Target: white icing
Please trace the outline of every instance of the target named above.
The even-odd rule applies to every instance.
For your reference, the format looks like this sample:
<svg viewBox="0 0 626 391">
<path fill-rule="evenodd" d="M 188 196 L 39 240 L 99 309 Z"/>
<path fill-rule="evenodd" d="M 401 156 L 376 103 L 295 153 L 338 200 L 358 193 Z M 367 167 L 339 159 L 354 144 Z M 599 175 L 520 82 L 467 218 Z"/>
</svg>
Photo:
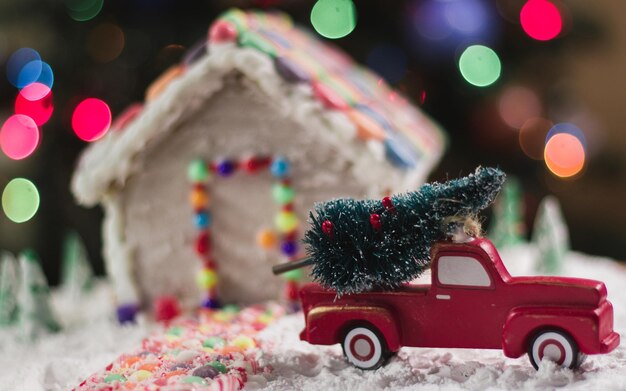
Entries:
<svg viewBox="0 0 626 391">
<path fill-rule="evenodd" d="M 132 275 L 133 259 L 131 250 L 124 240 L 123 236 L 124 219 L 122 210 L 117 195 L 113 195 L 106 197 L 103 201 L 105 215 L 103 225 L 103 237 L 105 245 L 103 247 L 103 254 L 106 261 L 106 270 L 114 288 L 116 298 L 119 304 L 131 304 L 138 303 L 139 298 Z"/>
<path fill-rule="evenodd" d="M 198 113 L 189 115 L 183 124 L 168 135 L 166 142 L 153 142 L 148 144 L 137 164 L 141 174 L 130 177 L 121 196 L 125 220 L 124 238 L 135 251 L 135 276 L 146 305 L 161 294 L 174 294 L 190 306 L 197 305 L 202 294 L 194 284 L 194 276 L 202 264 L 193 250 L 197 232 L 193 225 L 193 212 L 188 200 L 191 187 L 186 176 L 187 165 L 193 158 L 201 158 L 208 162 L 221 157 L 239 159 L 254 154 L 285 155 L 292 165 L 292 184 L 296 192 L 296 212 L 304 224 L 314 203 L 335 197 L 362 196 L 367 192 L 367 186 L 353 177 L 354 164 L 323 138 L 287 118 L 277 115 L 267 97 L 249 81 L 234 73 L 226 78 L 224 88 L 207 101 Z M 209 187 L 211 202 L 213 250 L 218 266 L 220 280 L 219 291 L 223 301 L 246 303 L 281 297 L 283 280 L 271 274 L 271 265 L 284 261 L 277 250 L 269 253 L 257 247 L 255 237 L 261 229 L 272 226 L 278 207 L 271 198 L 271 188 L 276 181 L 267 170 L 254 175 L 239 171 L 229 178 L 214 177 Z M 240 115 L 243 106 L 247 115 Z"/>
</svg>

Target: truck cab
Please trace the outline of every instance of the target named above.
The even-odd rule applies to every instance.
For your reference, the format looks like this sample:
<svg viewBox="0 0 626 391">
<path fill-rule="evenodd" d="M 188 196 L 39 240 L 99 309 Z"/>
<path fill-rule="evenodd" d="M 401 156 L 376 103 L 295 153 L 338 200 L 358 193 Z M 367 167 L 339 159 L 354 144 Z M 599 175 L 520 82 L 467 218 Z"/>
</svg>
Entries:
<svg viewBox="0 0 626 391">
<path fill-rule="evenodd" d="M 619 335 L 613 331 L 613 310 L 603 282 L 585 279 L 558 277 L 511 277 L 493 244 L 488 239 L 474 238 L 463 243 L 443 241 L 432 246 L 431 284 L 406 284 L 394 291 L 377 290 L 337 297 L 334 291 L 327 290 L 315 283 L 304 286 L 301 295 L 306 324 L 300 338 L 314 344 L 330 344 L 341 343 L 348 361 L 363 369 L 376 369 L 401 347 L 465 348 L 502 349 L 507 357 L 518 357 L 527 352 L 533 366 L 537 367 L 541 360 L 549 359 L 565 367 L 576 368 L 584 354 L 608 353 L 619 344 Z"/>
</svg>

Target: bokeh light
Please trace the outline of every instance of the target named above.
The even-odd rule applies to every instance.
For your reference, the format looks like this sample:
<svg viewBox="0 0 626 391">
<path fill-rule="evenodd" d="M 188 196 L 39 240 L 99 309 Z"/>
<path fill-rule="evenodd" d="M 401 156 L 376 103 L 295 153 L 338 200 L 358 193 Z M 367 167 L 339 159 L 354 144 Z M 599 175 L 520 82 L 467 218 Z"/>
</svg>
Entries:
<svg viewBox="0 0 626 391">
<path fill-rule="evenodd" d="M 110 128 L 112 117 L 109 107 L 104 101 L 94 98 L 88 98 L 79 103 L 74 110 L 72 117 L 72 127 L 77 136 L 84 141 L 92 142 L 104 136 Z"/>
<path fill-rule="evenodd" d="M 33 60 L 23 66 L 19 73 L 16 86 L 19 88 L 22 88 L 32 83 L 37 81 L 41 77 L 43 66 L 43 62 L 39 60 Z"/>
<path fill-rule="evenodd" d="M 39 100 L 45 97 L 51 92 L 51 88 L 45 84 L 36 82 L 27 86 L 20 90 L 19 94 L 23 96 L 26 99 L 33 101 Z"/>
<path fill-rule="evenodd" d="M 545 140 L 546 143 L 554 136 L 561 133 L 566 133 L 571 135 L 577 138 L 581 143 L 586 150 L 587 145 L 586 138 L 582 130 L 572 123 L 568 123 L 564 122 L 565 123 L 558 123 L 553 126 L 547 134 Z"/>
<path fill-rule="evenodd" d="M 71 18 L 76 21 L 87 21 L 92 19 L 96 17 L 100 12 L 103 6 L 104 0 L 66 0 L 65 2 L 67 7 L 68 13 Z"/>
<path fill-rule="evenodd" d="M 38 83 L 33 83 L 20 91 L 15 102 L 15 113 L 25 115 L 33 119 L 36 125 L 40 126 L 46 123 L 50 118 L 53 112 L 53 102 L 51 89 L 44 84 Z"/>
<path fill-rule="evenodd" d="M 546 136 L 549 131 L 553 126 L 553 123 L 547 119 L 538 117 L 529 119 L 525 122 L 519 130 L 519 145 L 523 152 L 530 158 L 536 160 L 543 160 L 544 156 L 544 151 Z"/>
<path fill-rule="evenodd" d="M 437 41 L 445 38 L 452 34 L 451 27 L 446 17 L 446 3 L 439 1 L 428 0 L 420 3 L 414 14 L 414 19 L 412 25 L 414 25 L 418 33 L 427 40 L 432 40 Z"/>
<path fill-rule="evenodd" d="M 462 33 L 470 34 L 478 32 L 488 21 L 488 12 L 486 8 L 486 2 L 479 0 L 454 0 L 452 1 L 441 2 L 445 5 L 444 11 L 444 15 L 447 22 L 450 27 Z"/>
<path fill-rule="evenodd" d="M 536 40 L 545 41 L 553 39 L 559 35 L 563 26 L 563 20 L 558 8 L 554 4 L 547 0 L 529 0 L 524 5 L 520 13 L 520 22 L 523 29 L 527 35 Z"/>
<path fill-rule="evenodd" d="M 506 88 L 502 93 L 499 100 L 498 105 L 500 116 L 507 125 L 515 129 L 520 129 L 528 119 L 538 117 L 541 113 L 542 108 L 538 97 L 534 91 L 526 87 L 520 86 L 512 86 Z"/>
<path fill-rule="evenodd" d="M 21 223 L 28 221 L 35 215 L 39 207 L 40 201 L 39 193 L 35 185 L 29 180 L 22 178 L 15 178 L 8 183 L 4 189 L 2 196 L 2 208 L 7 217 L 14 222 Z"/>
<path fill-rule="evenodd" d="M 40 83 L 52 88 L 54 83 L 54 74 L 49 64 L 45 62 L 41 61 L 35 61 L 28 64 L 27 67 L 31 64 L 36 62 L 36 67 L 40 69 L 39 77 L 38 77 L 33 81 L 26 77 L 22 78 L 22 74 L 24 73 L 24 69 L 20 74 L 20 84 L 24 86 L 28 86 L 34 82 Z"/>
<path fill-rule="evenodd" d="M 125 43 L 125 38 L 124 33 L 121 28 L 114 24 L 108 23 L 102 23 L 94 28 L 89 34 L 87 38 L 86 45 L 87 52 L 92 59 L 96 62 L 103 63 L 109 62 L 115 60 L 123 51 Z"/>
<path fill-rule="evenodd" d="M 567 133 L 560 133 L 551 137 L 547 142 L 545 146 L 544 157 L 546 165 L 551 172 L 558 177 L 565 178 L 571 177 L 579 173 L 583 168 L 585 161 L 585 150 L 583 145 L 577 137 Z"/>
<path fill-rule="evenodd" d="M 39 138 L 39 130 L 34 120 L 26 115 L 20 114 L 15 114 L 8 118 L 0 129 L 0 149 L 10 158 L 16 160 L 24 159 L 33 153 L 38 146 Z"/>
<path fill-rule="evenodd" d="M 498 56 L 491 48 L 481 45 L 472 45 L 465 49 L 460 57 L 458 65 L 461 73 L 465 80 L 469 83 L 476 86 L 483 87 L 491 85 L 500 77 L 501 71 L 501 64 Z"/>
<path fill-rule="evenodd" d="M 366 62 L 369 68 L 373 69 L 377 73 L 383 77 L 389 84 L 394 84 L 400 81 L 405 75 L 407 68 L 407 56 L 401 48 L 392 45 L 382 44 L 375 47 L 369 54 Z"/>
<path fill-rule="evenodd" d="M 316 31 L 321 35 L 327 38 L 335 39 L 343 37 L 347 35 L 353 31 L 356 25 L 356 11 L 354 3 L 350 0 L 318 0 L 313 6 L 310 17 L 311 22 Z"/>
<path fill-rule="evenodd" d="M 6 66 L 6 71 L 7 77 L 10 83 L 18 88 L 22 88 L 31 83 L 37 81 L 41 73 L 41 58 L 38 52 L 31 48 L 21 48 L 14 52 L 9 59 Z M 30 63 L 34 63 L 34 65 L 29 66 L 25 73 L 24 69 Z M 20 84 L 20 79 L 22 79 L 22 84 Z M 40 68 L 36 68 L 38 64 Z"/>
<path fill-rule="evenodd" d="M 457 51 L 460 46 L 465 47 L 471 42 L 480 42 L 486 45 L 495 44 L 501 37 L 502 20 L 498 17 L 495 7 L 491 6 L 489 2 L 482 0 L 413 0 L 408 3 L 406 13 L 406 33 L 412 49 L 416 52 L 421 61 L 427 61 L 435 63 L 446 61 Z"/>
</svg>

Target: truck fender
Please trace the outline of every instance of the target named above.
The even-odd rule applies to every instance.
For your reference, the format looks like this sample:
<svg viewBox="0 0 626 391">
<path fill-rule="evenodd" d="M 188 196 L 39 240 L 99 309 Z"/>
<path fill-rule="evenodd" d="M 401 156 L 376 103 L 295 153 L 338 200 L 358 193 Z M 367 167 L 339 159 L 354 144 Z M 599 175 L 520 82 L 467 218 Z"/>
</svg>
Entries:
<svg viewBox="0 0 626 391">
<path fill-rule="evenodd" d="M 577 344 L 581 352 L 593 354 L 593 346 L 598 337 L 597 317 L 593 309 L 584 309 L 553 307 L 518 307 L 511 310 L 503 326 L 502 343 L 503 352 L 507 357 L 516 358 L 526 353 L 531 340 L 539 330 L 552 329 L 559 330 L 568 334 Z"/>
<path fill-rule="evenodd" d="M 310 310 L 306 317 L 306 325 L 300 336 L 301 339 L 313 344 L 330 345 L 338 343 L 342 343 L 345 335 L 352 326 L 363 325 L 372 325 L 380 334 L 380 336 L 384 338 L 389 350 L 396 353 L 400 348 L 400 338 L 394 315 L 388 309 L 378 306 L 351 306 L 341 305 L 337 306 L 329 305 L 316 307 Z"/>
</svg>

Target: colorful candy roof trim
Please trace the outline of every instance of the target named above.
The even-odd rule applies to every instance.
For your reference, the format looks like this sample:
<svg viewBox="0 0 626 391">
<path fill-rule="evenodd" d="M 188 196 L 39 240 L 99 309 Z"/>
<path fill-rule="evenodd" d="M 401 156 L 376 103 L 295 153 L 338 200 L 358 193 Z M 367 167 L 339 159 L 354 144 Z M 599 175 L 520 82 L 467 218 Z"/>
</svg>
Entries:
<svg viewBox="0 0 626 391">
<path fill-rule="evenodd" d="M 259 367 L 256 357 L 260 351 L 254 338 L 258 332 L 284 314 L 281 306 L 268 304 L 248 307 L 240 311 L 234 305 L 217 311 L 202 311 L 198 318 L 183 318 L 176 320 L 166 328 L 145 339 L 136 351 L 120 356 L 103 370 L 83 381 L 75 390 L 79 391 L 94 390 L 185 390 L 189 389 L 198 390 L 226 391 L 242 389 L 250 377 L 259 376 L 265 370 Z"/>
<path fill-rule="evenodd" d="M 330 116 L 345 114 L 345 120 L 354 129 L 359 141 L 368 143 L 368 148 L 397 168 L 411 174 L 415 185 L 424 179 L 443 152 L 445 145 L 445 134 L 435 123 L 399 93 L 390 88 L 382 78 L 356 63 L 340 50 L 301 28 L 294 27 L 289 17 L 280 13 L 267 13 L 234 9 L 225 13 L 210 26 L 207 42 L 199 42 L 190 48 L 181 62 L 166 71 L 150 85 L 146 92 L 146 103 L 143 108 L 133 107 L 131 113 L 123 112 L 124 120 L 118 122 L 114 130 L 125 130 L 124 132 L 110 132 L 106 137 L 90 146 L 82 159 L 73 183 L 73 189 L 80 202 L 88 205 L 97 203 L 113 181 L 122 186 L 131 173 L 132 159 L 139 154 L 148 140 L 167 130 L 156 129 L 172 122 L 175 115 L 184 112 L 185 108 L 174 108 L 189 101 L 191 93 L 184 90 L 198 88 L 200 82 L 215 84 L 213 79 L 223 78 L 230 71 L 239 71 L 259 84 L 267 92 L 269 84 L 280 82 L 291 88 L 309 87 L 309 94 L 286 98 L 319 101 Z M 268 78 L 255 66 L 259 66 L 246 51 L 253 51 L 269 60 L 276 77 Z M 205 98 L 210 97 L 216 90 L 204 90 L 201 95 Z M 336 126 L 334 119 L 327 122 L 330 129 Z M 227 55 L 219 54 L 226 48 L 232 52 Z M 125 136 L 127 130 L 134 134 Z"/>
<path fill-rule="evenodd" d="M 442 149 L 444 144 L 444 134 L 437 129 L 433 133 L 431 126 L 424 127 L 424 116 L 380 78 L 370 71 L 356 64 L 337 48 L 322 42 L 304 30 L 294 27 L 290 19 L 284 14 L 269 14 L 258 12 L 245 12 L 235 9 L 229 11 L 213 23 L 209 31 L 209 44 L 216 44 L 234 42 L 243 47 L 251 47 L 273 58 L 276 70 L 284 80 L 294 83 L 309 83 L 316 97 L 329 109 L 344 111 L 356 125 L 360 137 L 364 139 L 374 139 L 383 141 L 389 162 L 399 167 L 413 168 L 427 155 L 431 155 Z M 145 100 L 150 101 L 159 95 L 171 81 L 184 73 L 184 69 L 207 51 L 197 44 L 190 48 L 182 64 L 168 69 L 148 89 Z"/>
</svg>

